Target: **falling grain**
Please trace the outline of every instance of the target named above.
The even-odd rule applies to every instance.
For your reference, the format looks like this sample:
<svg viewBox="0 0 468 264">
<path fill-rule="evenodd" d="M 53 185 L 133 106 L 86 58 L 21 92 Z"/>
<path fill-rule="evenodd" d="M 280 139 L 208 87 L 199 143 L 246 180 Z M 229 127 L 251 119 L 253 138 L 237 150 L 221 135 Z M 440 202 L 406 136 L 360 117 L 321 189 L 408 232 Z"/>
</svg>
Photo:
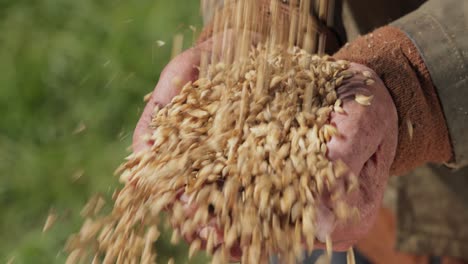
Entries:
<svg viewBox="0 0 468 264">
<path fill-rule="evenodd" d="M 15 261 L 16 257 L 14 256 L 12 256 L 12 258 L 11 256 L 7 262 L 7 264 L 11 264 L 15 263 Z"/>
<path fill-rule="evenodd" d="M 78 124 L 78 125 L 73 132 L 73 135 L 77 135 L 80 134 L 86 130 L 87 128 L 86 124 L 82 121 Z"/>
<path fill-rule="evenodd" d="M 149 102 L 152 96 L 153 92 L 149 92 L 151 93 L 146 94 L 143 99 L 143 101 L 147 103 L 148 102 Z"/>
<path fill-rule="evenodd" d="M 57 216 L 55 212 L 53 211 L 51 211 L 48 216 L 43 227 L 42 231 L 43 233 L 48 231 L 55 223 L 57 219 Z"/>
<path fill-rule="evenodd" d="M 201 241 L 198 239 L 194 239 L 196 240 L 192 241 L 189 249 L 189 258 L 192 258 L 200 249 L 201 245 Z"/>
<path fill-rule="evenodd" d="M 328 254 L 323 254 L 316 260 L 315 264 L 330 264 L 330 258 L 326 255 Z"/>
<path fill-rule="evenodd" d="M 354 251 L 352 247 L 348 249 L 347 254 L 347 264 L 353 264 L 357 263 L 355 261 Z"/>
<path fill-rule="evenodd" d="M 172 53 L 171 58 L 174 58 L 182 52 L 183 48 L 183 44 L 184 36 L 181 34 L 176 34 L 173 39 Z"/>
<path fill-rule="evenodd" d="M 328 56 L 311 55 L 306 51 L 319 52 L 324 49 L 325 37 L 321 32 L 314 32 L 320 22 L 309 19 L 309 10 L 314 9 L 327 24 L 331 22 L 333 1 L 291 1 L 292 21 L 276 19 L 280 14 L 280 4 L 275 0 L 267 7 L 273 18 L 257 22 L 257 11 L 262 9 L 256 1 L 236 1 L 232 9 L 222 9 L 214 14 L 214 32 L 219 33 L 231 26 L 241 35 L 236 45 L 228 45 L 229 35 L 224 31 L 221 39 L 213 39 L 213 49 L 201 54 L 200 77 L 192 83 L 182 84 L 179 78 L 173 78 L 172 84 L 181 88 L 180 92 L 167 106 L 154 108 L 150 126 L 151 132 L 143 139 L 153 145 L 146 150 L 129 156 L 117 172 L 123 185 L 113 195 L 113 209 L 107 216 L 99 213 L 104 205 L 103 199 L 93 197 L 83 210 L 83 215 L 86 219 L 79 233 L 71 236 L 67 244 L 70 263 L 100 255 L 105 263 L 155 263 L 157 253 L 152 245 L 158 238 L 162 211 L 166 212 L 166 220 L 175 226 L 170 242 L 178 243 L 181 237 L 193 237 L 201 227 L 215 222 L 226 239 L 222 244 L 216 232 L 207 232 L 189 243 L 189 256 L 193 257 L 203 246 L 212 257 L 212 263 L 228 262 L 228 252 L 235 246 L 242 245 L 243 259 L 246 263 L 264 263 L 269 256 L 278 253 L 282 262 L 291 263 L 301 260 L 303 244 L 302 237 L 306 237 L 307 250 L 313 250 L 316 230 L 316 200 L 323 195 L 331 193 L 333 206 L 341 218 L 354 215 L 342 201 L 341 193 L 334 193 L 336 182 L 347 180 L 347 168 L 341 161 L 329 161 L 327 143 L 341 132 L 329 122 L 333 113 L 344 113 L 343 104 L 336 90 L 345 80 L 355 76 L 348 61 L 336 61 Z M 271 24 L 267 41 L 251 46 L 252 36 L 246 33 L 265 24 Z M 173 56 L 182 52 L 183 37 L 179 34 L 174 37 Z M 357 95 L 356 102 L 369 106 L 373 98 Z M 331 240 L 328 236 L 326 243 L 328 255 L 324 255 L 324 263 L 330 262 Z M 193 215 L 187 215 L 184 208 L 195 204 L 197 208 Z M 285 25 L 295 30 L 289 32 L 278 30 Z M 349 185 L 356 189 L 357 183 L 352 180 Z M 304 44 L 303 50 L 295 45 Z"/>
<path fill-rule="evenodd" d="M 411 121 L 412 120 L 407 119 L 406 124 L 407 124 L 408 134 L 411 141 L 413 139 L 414 127 Z"/>
<path fill-rule="evenodd" d="M 332 237 L 328 236 L 326 238 L 326 253 L 329 259 L 331 259 L 333 253 L 332 242 L 331 238 Z"/>
<path fill-rule="evenodd" d="M 74 172 L 71 178 L 72 182 L 75 182 L 82 178 L 85 173 L 86 172 L 82 169 L 78 169 L 78 170 Z"/>
</svg>

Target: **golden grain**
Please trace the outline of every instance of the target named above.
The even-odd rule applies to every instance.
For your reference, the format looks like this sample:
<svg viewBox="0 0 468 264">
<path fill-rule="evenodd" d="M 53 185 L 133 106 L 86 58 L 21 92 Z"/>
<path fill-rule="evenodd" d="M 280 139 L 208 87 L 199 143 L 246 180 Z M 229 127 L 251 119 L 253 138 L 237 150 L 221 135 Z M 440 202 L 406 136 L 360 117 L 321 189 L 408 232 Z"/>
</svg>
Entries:
<svg viewBox="0 0 468 264">
<path fill-rule="evenodd" d="M 7 264 L 11 264 L 15 263 L 15 261 L 16 257 L 14 256 L 13 256 L 9 258 L 7 262 Z"/>
<path fill-rule="evenodd" d="M 354 251 L 352 247 L 348 249 L 347 254 L 347 264 L 355 264 L 355 260 Z"/>
<path fill-rule="evenodd" d="M 330 258 L 326 255 L 328 254 L 323 254 L 316 260 L 315 264 L 329 264 L 330 262 Z"/>
<path fill-rule="evenodd" d="M 413 140 L 414 127 L 411 121 L 412 120 L 407 119 L 406 124 L 407 124 L 408 134 L 411 142 L 412 138 Z"/>
<path fill-rule="evenodd" d="M 369 79 L 371 78 L 365 80 L 365 84 L 369 86 L 374 84 L 375 82 L 375 80 L 373 79 Z"/>
<path fill-rule="evenodd" d="M 48 216 L 43 227 L 42 232 L 47 232 L 55 223 L 57 219 L 57 216 L 55 212 L 53 211 L 51 211 Z"/>
<path fill-rule="evenodd" d="M 355 97 L 355 101 L 364 106 L 370 106 L 372 101 L 374 97 L 373 95 L 369 96 L 368 96 L 361 94 L 356 94 Z"/>
<path fill-rule="evenodd" d="M 149 102 L 153 94 L 153 92 L 149 92 L 151 93 L 146 94 L 143 99 L 144 102 Z"/>
<path fill-rule="evenodd" d="M 190 245 L 189 252 L 189 258 L 192 258 L 200 249 L 201 245 L 201 241 L 198 239 L 196 239 L 192 241 Z"/>
<path fill-rule="evenodd" d="M 157 255 L 152 244 L 159 236 L 160 212 L 167 211 L 167 220 L 175 225 L 170 242 L 178 243 L 181 236 L 194 236 L 199 228 L 213 221 L 224 232 L 224 243 L 220 243 L 218 235 L 214 230 L 203 234 L 204 242 L 197 237 L 190 243 L 189 256 L 193 257 L 203 244 L 213 256 L 212 263 L 226 263 L 229 250 L 240 242 L 243 249 L 243 259 L 249 263 L 257 263 L 278 252 L 284 262 L 301 259 L 302 236 L 309 252 L 314 246 L 318 197 L 331 191 L 338 218 L 345 218 L 353 215 L 339 199 L 341 194 L 332 192 L 337 181 L 345 181 L 348 168 L 341 161 L 329 162 L 327 143 L 341 132 L 329 122 L 333 111 L 343 113 L 342 103 L 335 90 L 343 80 L 354 75 L 346 61 L 336 61 L 329 57 L 312 56 L 297 48 L 288 49 L 258 45 L 246 59 L 228 63 L 207 65 L 206 74 L 194 82 L 185 84 L 179 95 L 166 106 L 155 110 L 151 122 L 152 134 L 146 139 L 154 143 L 151 148 L 127 158 L 127 162 L 117 170 L 124 187 L 113 195 L 114 209 L 106 216 L 96 216 L 104 205 L 102 197 L 93 197 L 83 210 L 83 216 L 87 218 L 78 236 L 70 237 L 67 247 L 71 259 L 81 260 L 88 254 L 97 254 L 88 245 L 96 245 L 105 263 L 153 263 Z M 197 204 L 193 214 L 186 214 L 184 204 Z M 356 188 L 358 179 L 351 177 L 349 187 Z M 373 98 L 356 98 L 368 105 Z M 181 190 L 185 192 L 184 201 L 178 199 Z M 327 238 L 327 250 L 331 250 L 331 239 Z M 287 73 L 283 65 L 286 60 L 288 64 Z"/>
<path fill-rule="evenodd" d="M 372 78 L 372 73 L 369 71 L 364 71 L 363 70 L 362 75 L 367 78 Z"/>
</svg>

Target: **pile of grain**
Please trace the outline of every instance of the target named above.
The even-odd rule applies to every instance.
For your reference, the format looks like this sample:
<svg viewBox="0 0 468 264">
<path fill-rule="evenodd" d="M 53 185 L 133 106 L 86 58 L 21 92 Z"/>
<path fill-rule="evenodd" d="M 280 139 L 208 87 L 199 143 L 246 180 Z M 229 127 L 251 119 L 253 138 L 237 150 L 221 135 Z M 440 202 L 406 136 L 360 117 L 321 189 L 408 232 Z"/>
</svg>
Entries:
<svg viewBox="0 0 468 264">
<path fill-rule="evenodd" d="M 144 152 L 131 155 L 118 171 L 125 186 L 114 195 L 115 204 L 111 214 L 101 217 L 89 217 L 79 233 L 71 237 L 67 245 L 70 263 L 91 257 L 98 263 L 155 263 L 156 254 L 153 244 L 159 237 L 160 212 L 165 211 L 175 227 L 173 240 L 181 235 L 195 237 L 190 246 L 190 256 L 203 246 L 213 257 L 213 263 L 227 263 L 231 248 L 237 245 L 242 249 L 242 263 L 266 263 L 270 256 L 277 255 L 287 264 L 302 258 L 304 249 L 313 250 L 317 215 L 316 208 L 323 195 L 331 195 L 336 216 L 341 219 L 349 217 L 350 209 L 338 199 L 343 195 L 333 188 L 339 180 L 349 188 L 356 186 L 355 178 L 343 177 L 348 169 L 340 162 L 331 162 L 327 157 L 327 143 L 340 132 L 329 122 L 332 111 L 343 112 L 341 99 L 337 99 L 336 89 L 346 79 L 352 77 L 348 62 L 312 55 L 297 48 L 267 48 L 264 44 L 252 49 L 248 58 L 226 65 L 220 63 L 208 67 L 206 77 L 186 85 L 170 104 L 160 109 L 155 109 L 152 121 L 153 133 L 147 140 L 153 146 Z M 214 222 L 223 234 L 224 240 L 219 246 L 215 232 L 209 233 L 205 242 L 198 239 L 198 228 Z M 183 191 L 191 204 L 197 205 L 193 215 L 186 215 L 183 202 L 179 198 Z"/>
</svg>

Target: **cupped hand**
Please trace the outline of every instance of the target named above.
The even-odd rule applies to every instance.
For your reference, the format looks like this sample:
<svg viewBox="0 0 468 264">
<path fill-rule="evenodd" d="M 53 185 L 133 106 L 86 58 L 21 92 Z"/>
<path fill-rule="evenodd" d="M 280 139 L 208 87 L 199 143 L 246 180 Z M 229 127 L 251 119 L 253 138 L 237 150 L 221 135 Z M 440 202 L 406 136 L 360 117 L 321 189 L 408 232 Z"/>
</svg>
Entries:
<svg viewBox="0 0 468 264">
<path fill-rule="evenodd" d="M 139 152 L 152 145 L 149 141 L 145 140 L 145 136 L 151 133 L 150 125 L 153 112 L 156 106 L 162 107 L 168 104 L 173 97 L 177 95 L 185 84 L 198 78 L 198 66 L 200 63 L 201 52 L 203 51 L 204 46 L 200 45 L 200 46 L 189 49 L 174 58 L 164 69 L 161 74 L 158 82 L 138 122 L 133 135 L 133 152 Z"/>
<path fill-rule="evenodd" d="M 343 102 L 344 113 L 332 113 L 330 122 L 337 127 L 340 135 L 332 138 L 328 145 L 328 158 L 334 161 L 341 160 L 349 167 L 348 177 L 357 176 L 358 184 L 354 191 L 345 194 L 344 201 L 351 207 L 356 207 L 359 214 L 359 220 L 340 221 L 335 218 L 332 211 L 337 210 L 328 203 L 321 207 L 318 217 L 317 227 L 319 240 L 324 241 L 327 235 L 331 235 L 334 250 L 343 251 L 352 246 L 369 231 L 377 215 L 380 206 L 392 163 L 394 159 L 397 145 L 398 123 L 396 108 L 390 95 L 383 82 L 375 72 L 363 65 L 352 63 L 349 69 L 356 74 L 351 78 L 344 81 L 342 86 L 338 88 L 338 96 Z M 370 105 L 363 105 L 364 102 L 359 103 L 354 99 L 360 95 L 369 98 Z"/>
<path fill-rule="evenodd" d="M 235 36 L 232 31 L 228 29 L 228 32 L 213 37 L 185 51 L 173 59 L 164 69 L 161 74 L 158 82 L 136 126 L 133 137 L 133 152 L 139 152 L 151 147 L 152 142 L 147 139 L 152 130 L 150 127 L 153 112 L 156 106 L 163 107 L 168 104 L 180 91 L 186 83 L 197 80 L 199 75 L 199 69 L 202 53 L 207 53 L 211 56 L 223 56 L 222 52 L 219 54 L 212 54 L 214 42 L 220 42 L 223 38 L 228 44 Z M 191 242 L 195 239 L 201 239 L 201 249 L 206 248 L 206 243 L 208 239 L 208 235 L 213 232 L 216 235 L 214 248 L 223 242 L 223 233 L 221 228 L 216 225 L 216 221 L 209 221 L 208 226 L 201 226 L 195 230 L 195 233 L 189 234 L 182 234 L 187 241 Z M 186 217 L 193 217 L 197 209 L 197 204 L 189 204 L 187 197 L 183 193 L 179 200 L 184 204 Z M 241 252 L 239 246 L 234 245 L 231 249 L 230 256 L 231 261 L 239 261 L 241 257 Z M 252 33 L 252 45 L 260 40 L 262 36 Z"/>
<path fill-rule="evenodd" d="M 391 97 L 382 81 L 371 69 L 359 64 L 351 64 L 350 70 L 356 73 L 352 78 L 344 81 L 342 86 L 338 88 L 338 94 L 343 103 L 344 113 L 332 113 L 330 122 L 337 127 L 340 135 L 333 138 L 328 144 L 328 157 L 332 160 L 341 160 L 348 166 L 350 171 L 349 175 L 357 175 L 359 184 L 355 191 L 345 195 L 345 202 L 352 207 L 357 207 L 360 217 L 360 221 L 353 221 L 341 222 L 336 219 L 333 212 L 334 208 L 325 200 L 323 205 L 319 207 L 317 227 L 317 236 L 319 240 L 324 242 L 326 236 L 330 235 L 334 246 L 334 250 L 345 250 L 356 243 L 370 228 L 378 211 L 394 157 L 397 143 L 397 113 Z M 172 60 L 161 73 L 160 79 L 152 94 L 136 127 L 133 139 L 133 146 L 135 153 L 150 146 L 150 142 L 144 140 L 144 135 L 150 133 L 149 125 L 152 117 L 152 112 L 156 105 L 163 106 L 169 103 L 174 96 L 178 94 L 184 84 L 197 79 L 201 52 L 210 50 L 211 44 L 210 40 L 184 52 Z M 219 234 L 218 242 L 222 244 L 222 234 L 215 225 L 200 227 L 198 233 L 203 241 L 207 228 Z M 354 99 L 357 94 L 372 96 L 371 105 L 366 106 L 359 103 Z M 240 257 L 240 252 L 233 252 L 232 259 L 237 261 Z M 365 83 L 369 78 L 369 72 L 374 83 Z M 318 247 L 324 247 L 323 244 L 318 243 Z"/>
</svg>

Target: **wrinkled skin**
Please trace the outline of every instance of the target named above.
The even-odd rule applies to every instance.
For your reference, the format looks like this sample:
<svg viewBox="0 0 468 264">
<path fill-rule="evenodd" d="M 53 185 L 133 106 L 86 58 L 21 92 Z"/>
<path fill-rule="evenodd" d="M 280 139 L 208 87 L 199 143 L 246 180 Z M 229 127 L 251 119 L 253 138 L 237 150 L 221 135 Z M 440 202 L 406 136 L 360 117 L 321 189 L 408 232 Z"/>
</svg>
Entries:
<svg viewBox="0 0 468 264">
<path fill-rule="evenodd" d="M 350 69 L 354 71 L 368 71 L 372 73 L 375 83 L 369 86 L 364 84 L 365 76 L 358 74 L 344 82 L 338 90 L 339 97 L 343 100 L 344 114 L 333 113 L 330 122 L 337 127 L 341 134 L 333 138 L 328 144 L 328 157 L 332 160 L 343 160 L 348 166 L 351 174 L 358 175 L 359 188 L 345 197 L 345 201 L 350 205 L 358 208 L 360 215 L 360 221 L 338 222 L 333 216 L 331 207 L 324 196 L 324 203 L 319 207 L 317 235 L 318 241 L 324 241 L 327 235 L 331 234 L 334 250 L 343 251 L 354 245 L 361 237 L 367 233 L 376 218 L 389 174 L 390 167 L 394 159 L 397 142 L 397 115 L 395 106 L 385 86 L 378 76 L 370 69 L 365 66 L 352 63 Z M 148 125 L 151 119 L 152 110 L 156 105 L 165 106 L 178 93 L 184 84 L 197 78 L 198 74 L 196 67 L 199 63 L 200 51 L 209 49 L 209 44 L 205 43 L 182 53 L 168 64 L 161 74 L 160 79 L 136 127 L 133 140 L 134 152 L 147 147 L 147 143 L 141 140 L 142 136 L 149 132 Z M 355 93 L 374 96 L 371 106 L 362 106 L 354 100 Z M 207 227 L 200 227 L 198 234 L 202 239 L 206 239 L 206 229 L 212 228 L 219 233 L 219 241 L 222 243 L 222 232 L 212 225 Z M 232 260 L 238 260 L 241 253 L 238 249 L 234 249 L 231 253 Z M 195 205 L 187 205 L 187 215 L 193 214 Z M 175 76 L 181 80 L 177 85 L 173 81 Z M 316 243 L 318 248 L 324 248 L 324 243 Z M 194 239 L 186 236 L 187 240 Z M 185 200 L 184 195 L 180 199 Z"/>
</svg>

